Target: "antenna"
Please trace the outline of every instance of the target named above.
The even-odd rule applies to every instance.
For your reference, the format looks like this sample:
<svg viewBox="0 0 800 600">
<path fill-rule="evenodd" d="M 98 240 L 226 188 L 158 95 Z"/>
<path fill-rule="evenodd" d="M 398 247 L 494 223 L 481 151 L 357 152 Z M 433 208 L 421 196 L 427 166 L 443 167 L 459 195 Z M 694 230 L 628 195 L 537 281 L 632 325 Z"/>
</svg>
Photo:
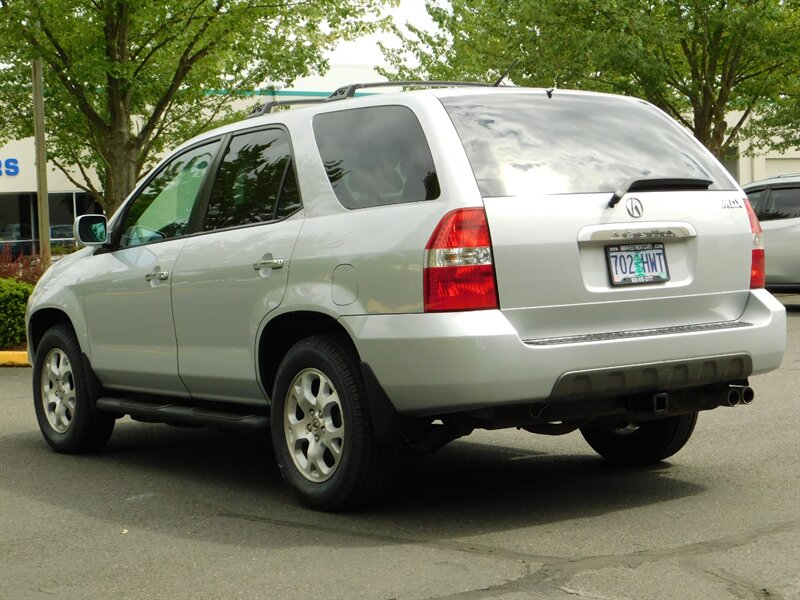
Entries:
<svg viewBox="0 0 800 600">
<path fill-rule="evenodd" d="M 503 81 L 514 67 L 520 62 L 520 59 L 515 59 L 511 65 L 507 68 L 493 84 L 492 83 L 493 87 L 499 87 Z"/>
</svg>

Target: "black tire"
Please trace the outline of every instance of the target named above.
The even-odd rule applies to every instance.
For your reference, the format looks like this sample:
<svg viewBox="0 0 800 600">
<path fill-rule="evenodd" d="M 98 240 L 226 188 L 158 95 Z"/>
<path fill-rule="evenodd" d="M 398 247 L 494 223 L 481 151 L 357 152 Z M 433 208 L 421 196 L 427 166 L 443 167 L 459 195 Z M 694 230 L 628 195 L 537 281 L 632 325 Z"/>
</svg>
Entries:
<svg viewBox="0 0 800 600">
<path fill-rule="evenodd" d="M 397 458 L 397 447 L 390 445 L 379 444 L 374 437 L 364 386 L 354 353 L 337 338 L 330 336 L 313 336 L 300 341 L 289 350 L 278 369 L 271 406 L 271 434 L 275 456 L 283 478 L 304 503 L 319 510 L 339 511 L 367 504 L 378 498 L 389 486 Z"/>
<path fill-rule="evenodd" d="M 581 433 L 589 445 L 599 454 L 613 463 L 628 466 L 639 466 L 657 463 L 677 453 L 689 440 L 693 432 L 697 419 L 697 412 L 688 414 L 662 418 L 616 429 L 591 426 L 581 428 Z"/>
<path fill-rule="evenodd" d="M 92 394 L 80 348 L 73 330 L 67 325 L 61 324 L 53 327 L 45 333 L 37 349 L 33 367 L 33 395 L 35 412 L 40 429 L 47 442 L 56 452 L 70 454 L 97 452 L 106 444 L 114 428 L 115 418 L 97 411 L 95 405 L 96 398 Z"/>
</svg>

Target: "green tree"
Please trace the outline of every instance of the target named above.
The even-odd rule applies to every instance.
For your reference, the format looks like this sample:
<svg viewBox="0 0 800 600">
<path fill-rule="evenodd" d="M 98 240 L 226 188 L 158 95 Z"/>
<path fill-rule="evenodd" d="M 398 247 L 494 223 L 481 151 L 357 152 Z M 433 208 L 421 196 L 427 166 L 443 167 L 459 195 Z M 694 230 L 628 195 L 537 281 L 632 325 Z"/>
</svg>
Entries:
<svg viewBox="0 0 800 600">
<path fill-rule="evenodd" d="M 760 151 L 768 149 L 783 151 L 800 148 L 800 71 L 795 71 L 780 88 L 780 95 L 777 101 L 767 103 L 759 109 L 758 113 L 743 129 L 743 136 L 749 139 L 751 145 L 747 150 L 747 154 L 756 154 Z"/>
<path fill-rule="evenodd" d="M 0 0 L 0 141 L 32 135 L 31 59 L 41 57 L 44 67 L 48 155 L 78 187 L 90 193 L 108 212 L 115 209 L 162 150 L 235 116 L 230 102 L 269 81 L 289 83 L 297 77 L 327 68 L 323 53 L 339 40 L 357 37 L 381 26 L 379 12 L 384 0 L 267 0 L 45 0 Z M 89 172 L 94 168 L 101 184 L 95 185 Z M 69 174 L 75 168 L 81 175 Z"/>
<path fill-rule="evenodd" d="M 393 28 L 403 41 L 399 49 L 383 48 L 390 65 L 387 74 L 393 78 L 429 77 L 492 80 L 516 59 L 520 61 L 509 76 L 517 84 L 550 87 L 571 87 L 628 94 L 645 98 L 685 125 L 719 158 L 735 146 L 746 120 L 751 116 L 749 134 L 758 137 L 764 147 L 775 145 L 772 136 L 794 128 L 796 142 L 797 116 L 787 106 L 797 102 L 797 74 L 800 69 L 800 20 L 797 0 L 537 0 L 453 0 L 449 3 L 427 0 L 427 9 L 439 31 L 430 32 L 409 26 L 408 32 Z"/>
</svg>

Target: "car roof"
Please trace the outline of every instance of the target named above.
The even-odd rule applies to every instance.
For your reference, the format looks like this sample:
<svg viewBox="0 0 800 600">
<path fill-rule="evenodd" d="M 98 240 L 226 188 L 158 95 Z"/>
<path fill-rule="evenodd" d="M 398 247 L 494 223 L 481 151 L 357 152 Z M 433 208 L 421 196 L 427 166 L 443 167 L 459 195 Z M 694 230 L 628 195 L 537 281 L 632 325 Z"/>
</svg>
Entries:
<svg viewBox="0 0 800 600">
<path fill-rule="evenodd" d="M 742 186 L 744 190 L 784 184 L 793 184 L 800 183 L 800 173 L 793 174 L 784 174 L 761 180 L 752 182 Z"/>
<path fill-rule="evenodd" d="M 442 98 L 496 94 L 511 94 L 552 95 L 557 94 L 574 96 L 599 97 L 612 97 L 624 102 L 650 104 L 646 101 L 635 97 L 591 91 L 549 88 L 535 88 L 516 86 L 496 86 L 476 84 L 472 86 L 444 87 L 432 87 L 403 91 L 376 93 L 371 93 L 328 101 L 322 99 L 317 103 L 308 103 L 310 106 L 301 106 L 288 111 L 266 112 L 243 119 L 200 134 L 186 141 L 172 150 L 179 151 L 208 139 L 247 129 L 268 125 L 288 125 L 294 121 L 307 119 L 308 115 L 363 106 L 391 104 L 408 104 L 412 97 Z M 395 82 L 399 88 L 404 82 Z"/>
</svg>

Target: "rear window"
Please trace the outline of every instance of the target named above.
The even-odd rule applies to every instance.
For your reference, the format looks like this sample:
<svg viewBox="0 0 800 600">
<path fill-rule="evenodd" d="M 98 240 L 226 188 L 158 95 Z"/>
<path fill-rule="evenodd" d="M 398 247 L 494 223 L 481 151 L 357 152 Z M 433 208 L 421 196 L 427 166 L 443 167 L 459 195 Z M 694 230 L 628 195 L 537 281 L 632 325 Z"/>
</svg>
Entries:
<svg viewBox="0 0 800 600">
<path fill-rule="evenodd" d="M 443 98 L 442 103 L 449 114 L 463 143 L 482 194 L 487 197 L 513 195 L 612 192 L 629 178 L 654 176 L 710 179 L 713 183 L 709 189 L 733 189 L 722 168 L 700 148 L 680 126 L 648 104 L 611 97 L 567 94 L 555 91 L 550 99 L 546 94 L 483 94 Z"/>
<path fill-rule="evenodd" d="M 401 106 L 385 106 L 354 109 L 320 114 L 314 117 L 313 127 L 317 145 L 331 185 L 340 203 L 347 208 L 353 209 L 436 199 L 439 195 L 439 184 L 430 151 L 420 124 L 411 110 Z"/>
</svg>

